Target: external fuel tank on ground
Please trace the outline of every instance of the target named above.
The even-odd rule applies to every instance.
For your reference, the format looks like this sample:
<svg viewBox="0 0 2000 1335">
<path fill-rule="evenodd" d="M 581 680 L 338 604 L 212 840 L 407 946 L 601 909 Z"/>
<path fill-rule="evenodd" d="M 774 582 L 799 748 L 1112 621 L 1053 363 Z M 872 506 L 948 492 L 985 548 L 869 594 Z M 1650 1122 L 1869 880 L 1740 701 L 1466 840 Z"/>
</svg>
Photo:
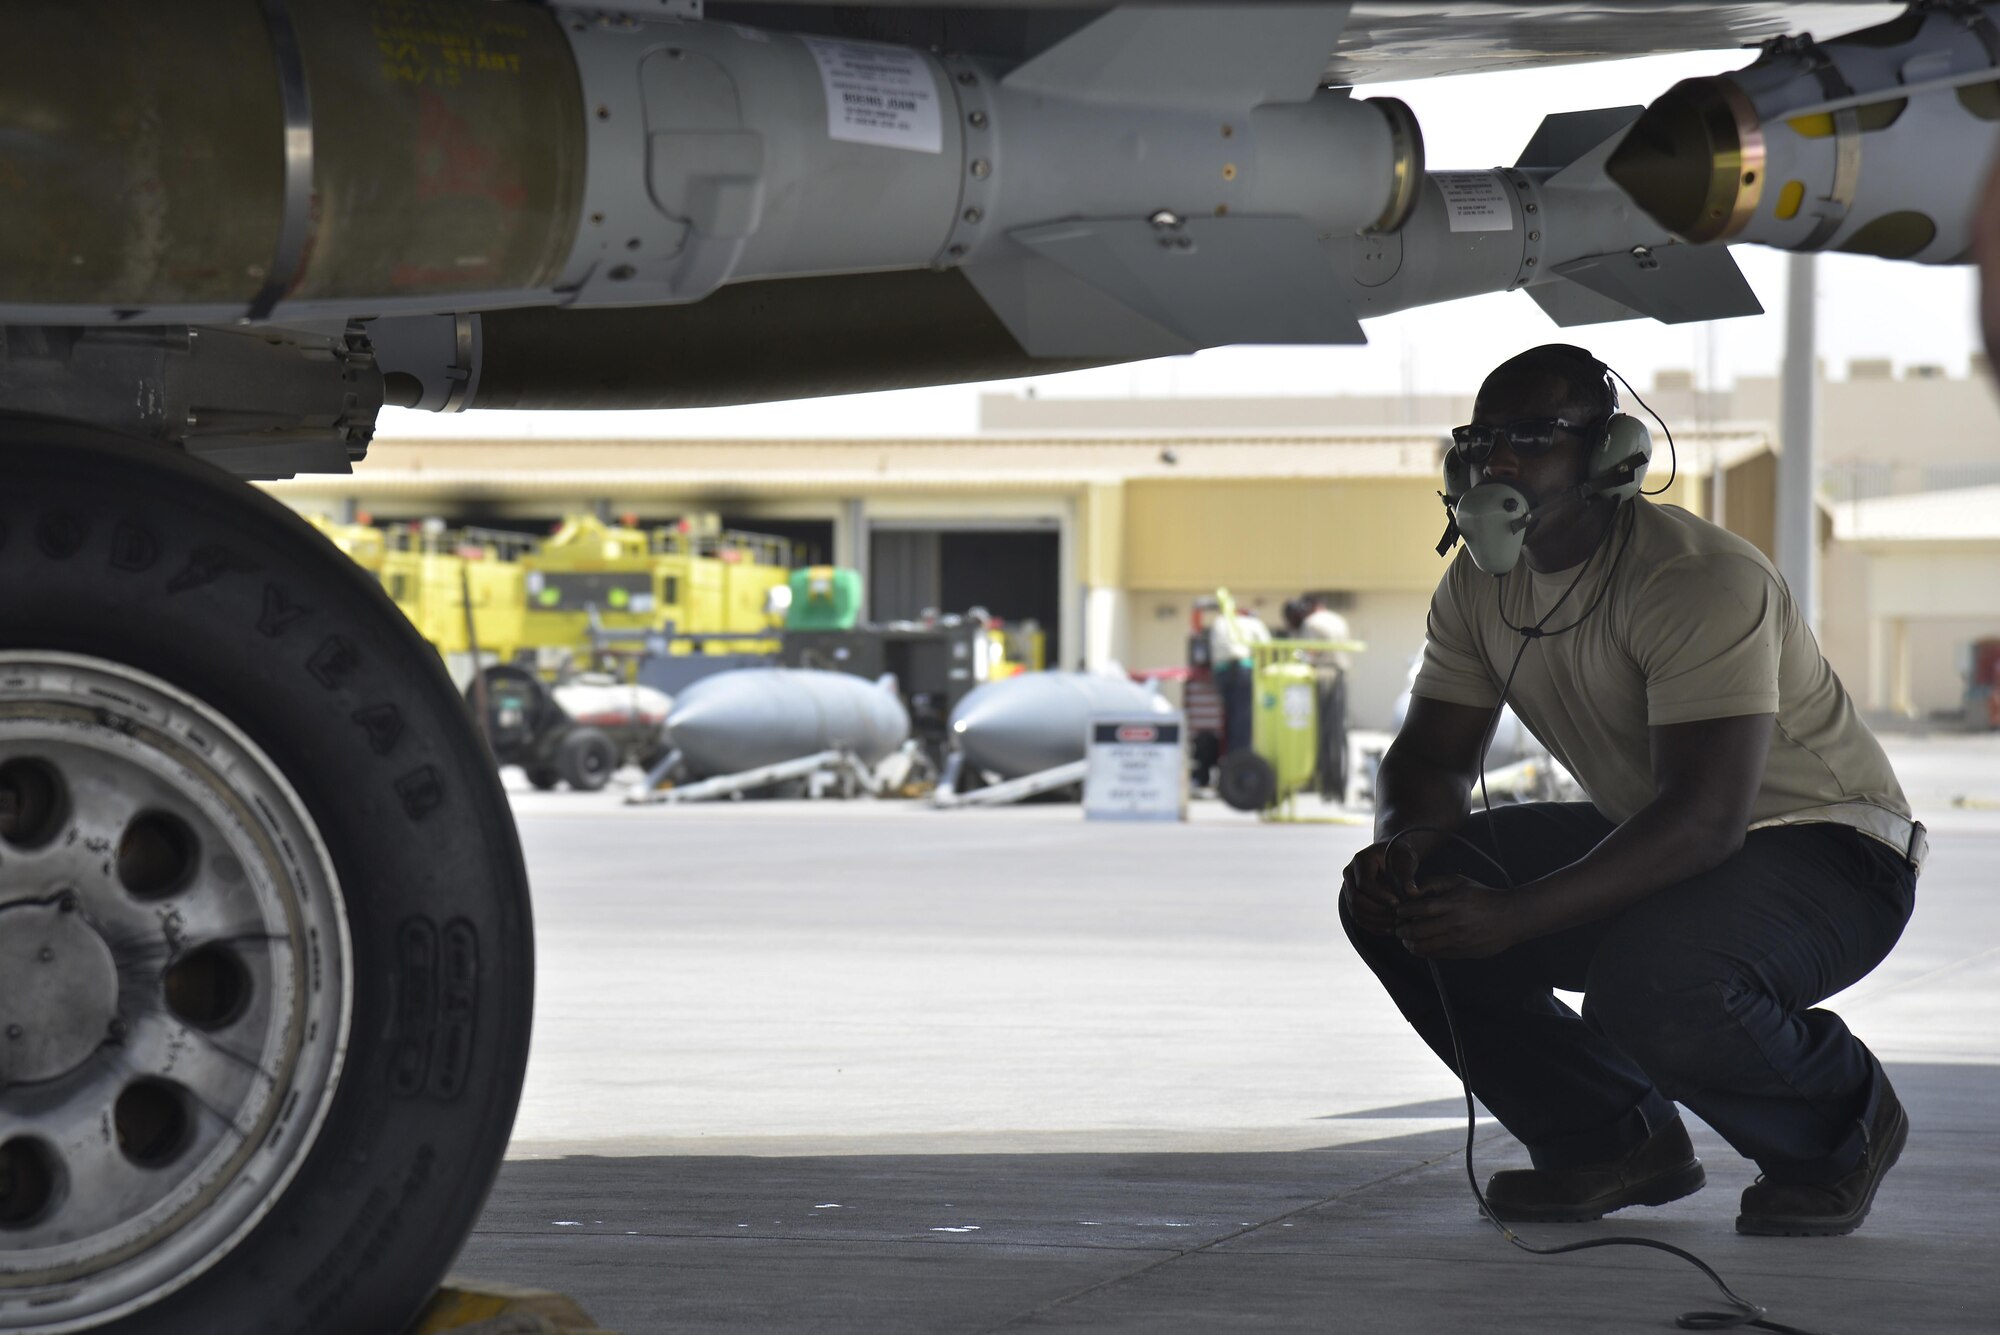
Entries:
<svg viewBox="0 0 2000 1335">
<path fill-rule="evenodd" d="M 1046 672 L 1024 674 L 982 685 L 966 696 L 952 714 L 949 731 L 952 740 L 968 765 L 1002 779 L 1014 779 L 1085 759 L 1088 723 L 1093 714 L 1172 713 L 1172 705 L 1155 692 L 1123 678 L 1084 673 Z"/>
<path fill-rule="evenodd" d="M 846 752 L 867 766 L 877 765 L 908 740 L 911 721 L 890 680 L 874 682 L 839 672 L 780 668 L 745 668 L 717 674 L 694 683 L 678 694 L 665 724 L 672 745 L 693 777 L 702 778 L 741 773 L 830 751 Z"/>
</svg>

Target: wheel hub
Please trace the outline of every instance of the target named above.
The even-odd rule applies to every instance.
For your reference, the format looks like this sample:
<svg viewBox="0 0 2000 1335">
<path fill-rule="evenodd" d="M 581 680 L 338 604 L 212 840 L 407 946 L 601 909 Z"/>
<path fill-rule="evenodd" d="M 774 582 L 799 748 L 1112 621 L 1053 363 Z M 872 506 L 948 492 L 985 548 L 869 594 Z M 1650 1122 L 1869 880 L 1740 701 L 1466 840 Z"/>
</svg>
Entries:
<svg viewBox="0 0 2000 1335">
<path fill-rule="evenodd" d="M 76 910 L 75 896 L 65 895 L 53 901 L 26 901 L 0 907 L 0 1042 L 0 1087 L 50 1080 L 76 1069 L 106 1040 L 117 1012 L 118 982 L 116 962 L 106 941 Z"/>
<path fill-rule="evenodd" d="M 345 911 L 331 863 L 307 809 L 271 760 L 221 713 L 163 681 L 113 661 L 49 652 L 0 651 L 0 1330 L 67 1332 L 94 1328 L 156 1302 L 220 1259 L 273 1207 L 312 1144 L 338 1081 L 350 1015 L 351 975 Z"/>
</svg>

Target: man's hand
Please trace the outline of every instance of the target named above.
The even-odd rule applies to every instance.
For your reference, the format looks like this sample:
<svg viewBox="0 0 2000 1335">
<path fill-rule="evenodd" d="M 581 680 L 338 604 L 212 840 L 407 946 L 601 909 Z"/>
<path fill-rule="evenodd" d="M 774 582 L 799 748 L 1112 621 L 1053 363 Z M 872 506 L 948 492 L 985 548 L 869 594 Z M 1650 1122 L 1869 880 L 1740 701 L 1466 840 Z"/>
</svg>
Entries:
<svg viewBox="0 0 2000 1335">
<path fill-rule="evenodd" d="M 1534 934 L 1523 920 L 1522 902 L 1517 893 L 1498 890 L 1463 876 L 1428 877 L 1396 910 L 1395 933 L 1412 953 L 1422 958 L 1484 958 L 1496 955 Z"/>
<path fill-rule="evenodd" d="M 1389 934 L 1395 928 L 1398 905 L 1415 892 L 1415 875 L 1418 863 L 1417 853 L 1407 840 L 1395 843 L 1380 842 L 1369 845 L 1356 854 L 1344 871 L 1342 894 L 1355 921 L 1365 930 L 1379 934 Z"/>
</svg>

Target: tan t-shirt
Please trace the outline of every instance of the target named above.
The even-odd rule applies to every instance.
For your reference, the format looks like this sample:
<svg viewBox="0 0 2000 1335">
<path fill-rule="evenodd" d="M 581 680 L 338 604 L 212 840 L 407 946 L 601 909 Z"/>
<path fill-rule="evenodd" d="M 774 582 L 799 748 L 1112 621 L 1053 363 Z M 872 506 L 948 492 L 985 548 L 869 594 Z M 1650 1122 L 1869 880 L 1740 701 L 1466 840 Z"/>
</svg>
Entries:
<svg viewBox="0 0 2000 1335">
<path fill-rule="evenodd" d="M 1523 560 L 1505 577 L 1486 576 L 1461 550 L 1433 597 L 1415 696 L 1491 709 L 1523 638 L 1504 622 L 1531 627 L 1555 606 L 1543 630 L 1565 627 L 1598 603 L 1575 629 L 1530 643 L 1507 695 L 1527 727 L 1575 777 L 1601 814 L 1622 823 L 1654 799 L 1648 726 L 1772 712 L 1777 722 L 1750 826 L 1830 820 L 1852 825 L 1900 849 L 1908 844 L 1910 808 L 1883 750 L 1858 715 L 1773 566 L 1751 543 L 1681 509 L 1640 500 L 1628 503 L 1568 598 L 1556 606 L 1578 571 L 1538 574 Z"/>
</svg>

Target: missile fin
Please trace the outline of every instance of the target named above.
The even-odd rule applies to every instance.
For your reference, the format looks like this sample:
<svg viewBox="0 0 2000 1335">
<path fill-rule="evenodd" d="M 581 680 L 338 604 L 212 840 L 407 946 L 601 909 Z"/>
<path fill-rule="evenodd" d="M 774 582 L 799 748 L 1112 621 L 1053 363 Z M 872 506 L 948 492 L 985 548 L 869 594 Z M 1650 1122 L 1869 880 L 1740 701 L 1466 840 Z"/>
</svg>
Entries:
<svg viewBox="0 0 2000 1335">
<path fill-rule="evenodd" d="M 1525 290 L 1556 326 L 1564 328 L 1642 318 L 1642 313 L 1567 279 L 1556 278 Z"/>
<path fill-rule="evenodd" d="M 1611 301 L 1668 324 L 1674 324 L 1761 314 L 1764 310 L 1725 246 L 1703 247 L 1675 243 L 1586 257 L 1556 266 L 1555 273 Z"/>
<path fill-rule="evenodd" d="M 1238 343 L 1339 344 L 1367 341 L 1311 226 L 1296 218 L 1200 218 L 1163 229 L 1143 220 L 1084 220 L 1033 227 L 1011 233 L 1012 239 L 1072 283 L 1052 283 L 1047 270 L 1016 269 L 1013 284 L 982 266 L 969 266 L 968 275 L 1032 356 L 1158 356 Z M 1075 279 L 1090 290 L 1091 299 L 1075 290 Z M 1101 309 L 1107 297 L 1118 310 Z"/>
<path fill-rule="evenodd" d="M 1122 356 L 1146 358 L 1195 352 L 1197 346 L 1146 318 L 1058 264 L 1022 249 L 1010 256 L 963 267 L 962 273 L 1028 356 L 1036 358 L 1082 358 L 1091 361 Z"/>
<path fill-rule="evenodd" d="M 1545 170 L 1557 173 L 1548 184 L 1563 186 L 1583 184 L 1581 180 L 1565 179 L 1573 168 L 1580 175 L 1593 169 L 1601 173 L 1603 163 L 1646 108 L 1637 105 L 1558 113 L 1546 115 L 1514 165 L 1521 170 Z"/>
<path fill-rule="evenodd" d="M 1178 105 L 1248 107 L 1270 102 L 1302 101 L 1311 97 L 1323 81 L 1330 56 L 1345 25 L 1352 4 L 1209 4 L 1162 7 L 1119 6 L 1009 73 L 1003 83 L 1018 91 L 1083 101 L 1156 103 L 1168 96 Z"/>
</svg>

